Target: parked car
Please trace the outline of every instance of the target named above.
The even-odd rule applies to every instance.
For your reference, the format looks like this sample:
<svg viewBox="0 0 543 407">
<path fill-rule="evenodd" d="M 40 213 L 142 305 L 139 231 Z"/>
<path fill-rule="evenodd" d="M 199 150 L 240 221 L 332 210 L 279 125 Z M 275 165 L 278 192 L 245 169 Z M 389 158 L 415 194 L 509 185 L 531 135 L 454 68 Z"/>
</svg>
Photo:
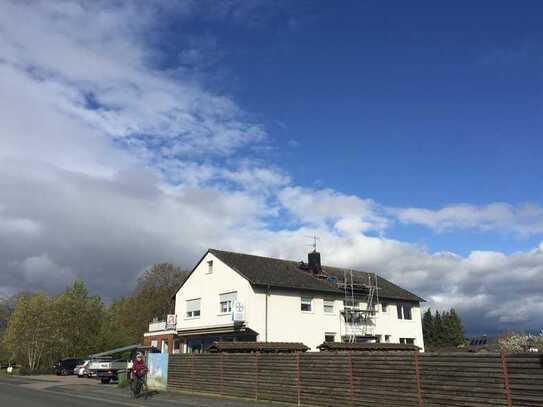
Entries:
<svg viewBox="0 0 543 407">
<path fill-rule="evenodd" d="M 59 360 L 53 367 L 55 371 L 56 375 L 63 376 L 74 374 L 74 370 L 77 365 L 81 363 L 81 360 L 76 358 L 66 358 Z"/>
<path fill-rule="evenodd" d="M 92 376 L 92 372 L 89 368 L 90 364 L 90 360 L 84 360 L 74 368 L 74 374 L 78 376 L 79 378 L 86 377 L 90 377 Z"/>
<path fill-rule="evenodd" d="M 96 377 L 104 384 L 108 384 L 112 381 L 117 381 L 119 373 L 129 370 L 132 365 L 132 361 L 138 351 L 146 353 L 160 353 L 157 349 L 152 347 L 139 345 L 133 345 L 125 347 L 115 349 L 97 354 L 91 355 L 90 369 L 96 373 Z"/>
</svg>

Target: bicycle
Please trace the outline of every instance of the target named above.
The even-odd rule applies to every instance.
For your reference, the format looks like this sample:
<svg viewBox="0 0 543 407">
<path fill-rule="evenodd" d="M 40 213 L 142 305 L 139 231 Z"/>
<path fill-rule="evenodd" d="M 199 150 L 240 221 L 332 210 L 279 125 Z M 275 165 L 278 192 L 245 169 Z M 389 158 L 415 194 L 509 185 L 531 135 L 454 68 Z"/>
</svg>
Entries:
<svg viewBox="0 0 543 407">
<path fill-rule="evenodd" d="M 146 398 L 147 394 L 147 390 L 145 380 L 145 376 L 146 372 L 142 372 L 142 376 L 139 376 L 132 374 L 132 378 L 130 383 L 130 387 L 132 394 L 133 399 L 141 397 L 142 393 Z"/>
</svg>

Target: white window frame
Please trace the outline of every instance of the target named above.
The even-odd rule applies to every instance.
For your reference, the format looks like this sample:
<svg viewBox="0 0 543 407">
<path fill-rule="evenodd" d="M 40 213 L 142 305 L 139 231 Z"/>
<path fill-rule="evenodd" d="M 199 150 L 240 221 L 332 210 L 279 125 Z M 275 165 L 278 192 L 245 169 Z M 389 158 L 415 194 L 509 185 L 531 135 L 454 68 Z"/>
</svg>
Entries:
<svg viewBox="0 0 543 407">
<path fill-rule="evenodd" d="M 324 299 L 323 302 L 323 312 L 326 314 L 333 314 L 335 309 L 335 304 L 334 300 Z"/>
<path fill-rule="evenodd" d="M 415 338 L 399 338 L 399 343 L 402 344 L 414 344 L 415 342 Z"/>
<path fill-rule="evenodd" d="M 234 304 L 237 299 L 237 291 L 232 291 L 234 292 L 229 292 L 220 294 L 219 297 L 219 314 L 221 315 L 230 314 L 233 312 L 234 308 Z"/>
<path fill-rule="evenodd" d="M 335 342 L 336 334 L 335 332 L 325 332 L 325 335 L 324 342 L 330 342 L 330 341 L 325 340 L 328 338 L 326 337 L 333 337 L 333 341 L 331 341 L 331 342 Z"/>
<path fill-rule="evenodd" d="M 208 262 L 207 260 L 207 266 L 208 266 L 206 274 L 212 274 L 213 272 L 213 260 L 209 260 Z"/>
<path fill-rule="evenodd" d="M 200 318 L 201 314 L 201 298 L 198 298 L 194 299 L 186 300 L 186 308 L 185 319 L 196 319 Z M 197 300 L 198 307 L 189 306 L 189 303 L 195 303 Z"/>
<path fill-rule="evenodd" d="M 397 318 L 401 320 L 404 320 L 409 321 L 413 320 L 413 305 L 405 303 L 399 303 L 395 306 L 397 306 Z M 409 307 L 410 312 L 409 313 L 409 318 L 406 318 L 406 316 L 405 307 Z"/>
<path fill-rule="evenodd" d="M 391 339 L 391 335 L 384 335 L 384 339 L 385 343 L 390 343 Z"/>
<path fill-rule="evenodd" d="M 311 313 L 313 310 L 312 303 L 314 298 L 306 296 L 302 296 L 301 299 L 300 308 L 301 312 L 307 313 Z M 309 308 L 309 309 L 304 310 L 303 308 L 305 304 L 306 307 L 308 304 Z"/>
</svg>

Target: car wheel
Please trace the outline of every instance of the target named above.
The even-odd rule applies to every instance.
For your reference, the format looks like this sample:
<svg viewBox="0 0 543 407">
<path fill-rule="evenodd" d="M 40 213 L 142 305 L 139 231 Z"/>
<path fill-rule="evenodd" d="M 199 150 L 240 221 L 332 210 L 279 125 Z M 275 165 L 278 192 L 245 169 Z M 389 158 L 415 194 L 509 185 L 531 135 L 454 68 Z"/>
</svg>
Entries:
<svg viewBox="0 0 543 407">
<path fill-rule="evenodd" d="M 109 378 L 102 378 L 101 381 L 102 384 L 109 384 L 111 381 L 111 379 Z"/>
<path fill-rule="evenodd" d="M 68 374 L 68 370 L 64 369 L 62 369 L 61 372 L 61 376 L 67 376 Z"/>
</svg>

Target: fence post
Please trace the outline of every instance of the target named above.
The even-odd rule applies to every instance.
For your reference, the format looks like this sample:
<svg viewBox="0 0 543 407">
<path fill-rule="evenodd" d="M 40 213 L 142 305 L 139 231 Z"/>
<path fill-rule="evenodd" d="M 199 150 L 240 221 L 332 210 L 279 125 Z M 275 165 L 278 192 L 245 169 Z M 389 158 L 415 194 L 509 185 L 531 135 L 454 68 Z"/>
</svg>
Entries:
<svg viewBox="0 0 543 407">
<path fill-rule="evenodd" d="M 502 374 L 504 385 L 504 391 L 505 397 L 507 404 L 508 407 L 512 407 L 512 400 L 510 388 L 508 369 L 507 362 L 507 357 L 506 353 L 502 351 L 500 355 L 501 360 Z"/>
<path fill-rule="evenodd" d="M 223 358 L 224 360 L 224 355 L 222 351 L 220 354 L 220 367 L 219 365 L 220 373 L 220 396 L 222 397 L 224 393 L 224 363 Z"/>
<path fill-rule="evenodd" d="M 296 366 L 297 374 L 296 378 L 297 382 L 297 390 L 298 402 L 298 406 L 301 406 L 301 380 L 300 361 L 300 353 L 298 350 L 296 353 Z"/>
<path fill-rule="evenodd" d="M 416 377 L 417 396 L 418 402 L 418 406 L 420 407 L 424 407 L 424 403 L 423 399 L 421 382 L 420 367 L 419 358 L 420 356 L 418 351 L 414 351 L 414 362 Z"/>
<path fill-rule="evenodd" d="M 353 372 L 352 351 L 348 351 L 348 361 L 349 381 L 349 394 L 351 405 L 352 406 L 354 406 L 354 387 Z"/>
<path fill-rule="evenodd" d="M 256 378 L 255 385 L 255 399 L 258 400 L 259 388 L 259 357 L 260 353 L 256 351 L 255 356 L 256 374 L 255 373 Z"/>
<path fill-rule="evenodd" d="M 191 392 L 194 392 L 194 353 L 191 353 Z"/>
</svg>

